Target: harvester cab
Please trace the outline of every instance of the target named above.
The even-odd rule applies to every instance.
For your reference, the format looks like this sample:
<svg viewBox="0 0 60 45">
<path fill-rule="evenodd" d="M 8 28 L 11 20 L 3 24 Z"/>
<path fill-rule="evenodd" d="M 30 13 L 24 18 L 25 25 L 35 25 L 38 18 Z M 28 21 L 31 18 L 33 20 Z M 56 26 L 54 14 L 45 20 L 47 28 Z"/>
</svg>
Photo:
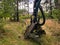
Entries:
<svg viewBox="0 0 60 45">
<path fill-rule="evenodd" d="M 31 23 L 26 29 L 24 34 L 24 38 L 32 38 L 36 37 L 36 38 L 41 36 L 42 34 L 46 34 L 45 30 L 43 30 L 41 26 L 43 26 L 45 23 L 45 16 L 41 5 L 40 4 L 41 0 L 35 0 L 34 3 L 33 12 L 33 16 L 32 14 L 31 19 L 30 23 Z M 40 17 L 38 15 L 38 9 L 39 9 L 42 15 L 43 21 L 44 22 L 40 23 Z"/>
</svg>

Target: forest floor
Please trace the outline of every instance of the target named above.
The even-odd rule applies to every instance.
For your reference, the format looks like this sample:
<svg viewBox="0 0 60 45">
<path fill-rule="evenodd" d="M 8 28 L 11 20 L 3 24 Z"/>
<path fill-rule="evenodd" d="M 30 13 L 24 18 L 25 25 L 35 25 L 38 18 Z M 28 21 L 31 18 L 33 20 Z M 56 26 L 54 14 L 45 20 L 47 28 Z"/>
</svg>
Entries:
<svg viewBox="0 0 60 45">
<path fill-rule="evenodd" d="M 20 22 L 8 22 L 10 21 L 5 22 L 4 26 L 5 32 L 4 34 L 1 34 L 0 41 L 0 45 L 60 45 L 60 25 L 57 21 L 50 19 L 46 20 L 46 22 L 44 26 L 41 27 L 45 30 L 46 34 L 46 35 L 41 37 L 40 40 L 40 44 L 32 40 L 28 40 L 24 39 L 24 32 L 26 28 L 29 24 L 29 21 L 31 20 L 27 19 L 25 20 L 24 20 Z"/>
</svg>

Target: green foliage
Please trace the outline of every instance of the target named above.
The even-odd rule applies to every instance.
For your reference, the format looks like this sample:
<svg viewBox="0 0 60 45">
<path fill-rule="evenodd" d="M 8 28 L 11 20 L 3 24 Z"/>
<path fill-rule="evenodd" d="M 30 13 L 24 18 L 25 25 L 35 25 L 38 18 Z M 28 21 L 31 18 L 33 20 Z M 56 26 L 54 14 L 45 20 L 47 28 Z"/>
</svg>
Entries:
<svg viewBox="0 0 60 45">
<path fill-rule="evenodd" d="M 56 19 L 56 20 L 60 21 L 60 10 L 59 9 L 56 9 L 52 10 L 52 16 L 51 14 L 52 19 Z M 49 13 L 44 13 L 44 14 L 47 20 L 48 19 L 50 18 L 51 20 Z M 38 14 L 42 19 L 41 13 L 40 11 Z"/>
<path fill-rule="evenodd" d="M 48 20 L 49 16 L 49 13 L 44 13 L 46 19 L 47 18 Z M 42 17 L 42 16 L 41 12 L 38 12 L 38 15 L 41 19 Z"/>
<path fill-rule="evenodd" d="M 14 5 L 13 2 L 14 4 L 14 0 L 2 0 L 0 6 L 1 7 L 0 10 L 0 17 L 7 17 L 11 16 L 14 12 L 15 3 Z"/>
<path fill-rule="evenodd" d="M 58 9 L 54 9 L 56 10 L 53 10 L 52 16 L 53 18 L 58 20 L 59 22 L 60 20 L 60 10 Z"/>
<path fill-rule="evenodd" d="M 31 15 L 20 15 L 20 19 L 27 19 L 31 18 Z"/>
</svg>

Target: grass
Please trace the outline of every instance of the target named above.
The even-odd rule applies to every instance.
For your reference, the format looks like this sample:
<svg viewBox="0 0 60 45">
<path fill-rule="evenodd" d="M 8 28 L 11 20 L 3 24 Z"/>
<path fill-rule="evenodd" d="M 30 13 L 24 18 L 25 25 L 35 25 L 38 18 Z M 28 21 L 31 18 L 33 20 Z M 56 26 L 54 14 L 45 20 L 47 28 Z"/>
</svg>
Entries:
<svg viewBox="0 0 60 45">
<path fill-rule="evenodd" d="M 7 22 L 4 26 L 5 31 L 5 35 L 2 36 L 2 38 L 0 38 L 0 45 L 29 45 L 27 44 L 32 45 L 38 45 L 38 44 L 24 39 L 23 37 L 23 33 L 26 27 L 24 29 L 24 27 L 25 23 L 23 26 L 23 23 L 17 22 Z M 21 27 L 22 25 L 23 27 L 23 28 Z M 19 36 L 20 36 L 20 37 L 19 38 Z"/>
<path fill-rule="evenodd" d="M 2 37 L 0 37 L 0 45 L 60 45 L 60 26 L 59 28 L 60 25 L 60 24 L 59 24 L 55 21 L 54 20 L 50 20 L 50 19 L 46 21 L 45 26 L 44 24 L 43 28 L 46 32 L 46 33 L 45 37 L 44 35 L 40 37 L 42 38 L 39 39 L 40 42 L 39 43 L 36 41 L 29 39 L 30 40 L 25 40 L 23 35 L 25 30 L 27 26 L 28 24 L 29 26 L 28 22 L 29 24 L 29 20 L 27 19 L 25 20 L 24 18 L 22 22 L 5 22 L 4 26 L 3 27 L 5 31 L 4 35 L 2 32 Z"/>
</svg>

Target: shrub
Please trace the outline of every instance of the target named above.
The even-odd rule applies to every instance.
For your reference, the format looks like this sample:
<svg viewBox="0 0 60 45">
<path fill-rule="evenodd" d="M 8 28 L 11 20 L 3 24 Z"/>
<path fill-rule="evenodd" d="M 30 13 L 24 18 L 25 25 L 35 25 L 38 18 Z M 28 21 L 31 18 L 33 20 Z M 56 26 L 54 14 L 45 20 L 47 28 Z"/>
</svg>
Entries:
<svg viewBox="0 0 60 45">
<path fill-rule="evenodd" d="M 60 20 L 60 10 L 58 9 L 54 9 L 56 10 L 53 10 L 52 16 L 53 18 L 58 20 L 59 22 Z"/>
<path fill-rule="evenodd" d="M 20 19 L 29 19 L 31 16 L 32 15 L 20 15 Z"/>
</svg>

